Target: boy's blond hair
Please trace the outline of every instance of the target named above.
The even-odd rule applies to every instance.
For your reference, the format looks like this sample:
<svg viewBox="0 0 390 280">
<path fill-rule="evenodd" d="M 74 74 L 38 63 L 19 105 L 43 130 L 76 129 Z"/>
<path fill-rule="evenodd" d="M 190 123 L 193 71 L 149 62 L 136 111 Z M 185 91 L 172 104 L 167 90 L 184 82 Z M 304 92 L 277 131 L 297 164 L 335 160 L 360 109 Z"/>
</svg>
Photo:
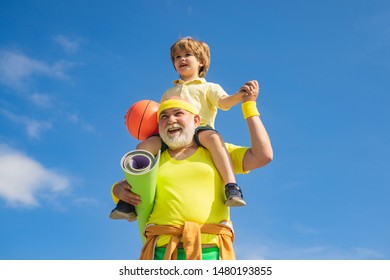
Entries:
<svg viewBox="0 0 390 280">
<path fill-rule="evenodd" d="M 201 41 L 195 39 L 191 37 L 185 37 L 180 39 L 171 46 L 170 51 L 171 59 L 174 66 L 176 54 L 181 51 L 190 51 L 198 60 L 200 62 L 204 64 L 199 70 L 198 76 L 202 78 L 205 77 L 210 65 L 210 51 L 209 46 L 205 43 Z"/>
</svg>

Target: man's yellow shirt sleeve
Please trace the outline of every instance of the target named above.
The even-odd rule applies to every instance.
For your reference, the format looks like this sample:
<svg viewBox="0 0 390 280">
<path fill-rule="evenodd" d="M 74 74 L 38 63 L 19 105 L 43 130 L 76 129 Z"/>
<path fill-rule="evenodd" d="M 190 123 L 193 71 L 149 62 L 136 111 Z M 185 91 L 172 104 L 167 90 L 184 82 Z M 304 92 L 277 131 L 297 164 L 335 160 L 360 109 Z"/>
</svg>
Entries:
<svg viewBox="0 0 390 280">
<path fill-rule="evenodd" d="M 244 171 L 243 168 L 243 161 L 245 153 L 247 152 L 249 148 L 248 147 L 238 146 L 229 143 L 225 143 L 227 149 L 231 157 L 235 174 L 247 174 L 250 172 L 248 171 Z"/>
</svg>

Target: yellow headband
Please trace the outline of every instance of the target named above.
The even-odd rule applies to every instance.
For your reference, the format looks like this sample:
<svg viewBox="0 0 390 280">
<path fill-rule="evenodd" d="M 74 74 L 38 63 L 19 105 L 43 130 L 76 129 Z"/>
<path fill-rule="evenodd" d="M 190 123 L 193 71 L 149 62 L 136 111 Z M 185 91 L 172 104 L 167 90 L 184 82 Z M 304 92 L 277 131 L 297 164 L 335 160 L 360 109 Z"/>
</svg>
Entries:
<svg viewBox="0 0 390 280">
<path fill-rule="evenodd" d="M 157 118 L 158 120 L 160 119 L 160 115 L 162 111 L 173 108 L 178 108 L 183 109 L 195 115 L 197 112 L 194 106 L 191 104 L 183 100 L 174 99 L 170 99 L 161 103 L 158 110 L 157 114 Z"/>
</svg>

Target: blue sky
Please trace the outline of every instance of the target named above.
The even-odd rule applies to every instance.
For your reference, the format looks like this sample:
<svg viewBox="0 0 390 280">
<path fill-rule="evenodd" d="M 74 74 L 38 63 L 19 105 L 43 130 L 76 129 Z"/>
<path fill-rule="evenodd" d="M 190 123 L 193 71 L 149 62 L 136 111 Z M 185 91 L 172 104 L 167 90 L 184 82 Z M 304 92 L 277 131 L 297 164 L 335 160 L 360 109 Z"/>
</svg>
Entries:
<svg viewBox="0 0 390 280">
<path fill-rule="evenodd" d="M 133 149 L 138 142 L 129 135 L 123 123 L 123 116 L 130 105 L 141 99 L 157 100 L 177 77 L 169 58 L 169 46 L 181 36 L 192 36 L 207 42 L 211 49 L 211 66 L 206 79 L 221 85 L 229 93 L 234 93 L 246 80 L 257 79 L 262 86 L 258 106 L 273 143 L 274 162 L 237 179 L 247 200 L 247 207 L 232 209 L 236 235 L 235 247 L 239 259 L 390 259 L 390 190 L 390 132 L 389 128 L 390 60 L 390 5 L 388 1 L 349 0 L 309 1 L 203 1 L 123 1 L 18 1 L 2 0 L 0 7 L 0 259 L 137 259 L 141 246 L 136 223 L 109 220 L 108 215 L 113 206 L 110 195 L 111 184 L 122 177 L 119 161 L 123 154 Z M 226 112 L 218 113 L 216 126 L 227 142 L 249 145 L 249 139 L 239 105 Z"/>
</svg>

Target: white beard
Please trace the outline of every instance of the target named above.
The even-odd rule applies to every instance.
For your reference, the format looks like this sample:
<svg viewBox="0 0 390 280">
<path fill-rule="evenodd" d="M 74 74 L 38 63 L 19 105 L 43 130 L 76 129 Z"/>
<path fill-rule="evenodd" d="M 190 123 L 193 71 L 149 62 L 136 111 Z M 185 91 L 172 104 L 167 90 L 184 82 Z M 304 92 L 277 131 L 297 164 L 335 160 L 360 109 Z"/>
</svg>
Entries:
<svg viewBox="0 0 390 280">
<path fill-rule="evenodd" d="M 162 140 L 166 143 L 169 148 L 173 150 L 185 147 L 193 141 L 193 139 L 195 131 L 195 123 L 191 122 L 185 127 L 184 127 L 178 124 L 167 126 L 167 127 L 164 131 L 160 132 L 160 136 Z M 171 135 L 168 134 L 168 129 L 172 129 L 170 128 L 181 128 L 181 130 L 179 134 Z"/>
</svg>

